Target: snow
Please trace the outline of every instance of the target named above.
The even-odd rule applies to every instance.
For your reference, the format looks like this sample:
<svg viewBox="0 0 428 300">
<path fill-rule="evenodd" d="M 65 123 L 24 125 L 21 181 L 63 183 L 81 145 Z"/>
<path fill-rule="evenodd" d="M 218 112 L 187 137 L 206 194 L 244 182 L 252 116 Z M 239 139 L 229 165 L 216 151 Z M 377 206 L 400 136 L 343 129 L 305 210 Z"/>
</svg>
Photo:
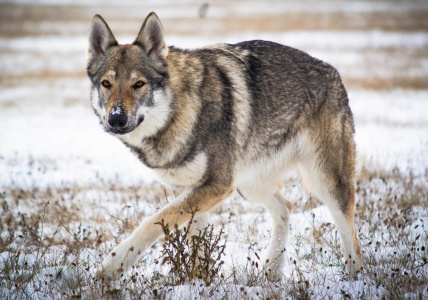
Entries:
<svg viewBox="0 0 428 300">
<path fill-rule="evenodd" d="M 389 92 L 355 91 L 349 91 L 350 105 L 354 115 L 356 126 L 356 138 L 357 150 L 361 158 L 370 161 L 375 166 L 387 170 L 397 167 L 404 173 L 410 171 L 423 175 L 428 169 L 428 119 L 426 113 L 428 109 L 428 91 L 414 91 L 394 90 Z"/>
<path fill-rule="evenodd" d="M 113 108 L 112 112 L 111 110 L 111 115 L 117 115 L 121 114 L 121 108 L 119 107 L 115 108 Z"/>
<path fill-rule="evenodd" d="M 10 102 L 19 99 L 16 105 L 2 110 L 0 114 L 2 125 L 9 130 L 0 131 L 0 189 L 13 185 L 20 187 L 58 185 L 58 184 L 92 182 L 99 176 L 109 181 L 117 177 L 122 182 L 153 181 L 152 173 L 142 165 L 119 140 L 103 132 L 98 120 L 90 108 L 89 97 L 89 83 L 78 80 L 67 87 L 60 83 L 47 86 L 39 85 L 35 91 L 33 86 L 2 88 L 0 96 L 0 103 Z M 387 92 L 369 91 L 349 91 L 350 104 L 354 114 L 356 126 L 356 140 L 359 156 L 368 163 L 390 170 L 397 167 L 403 172 L 411 170 L 422 175 L 428 168 L 428 119 L 425 112 L 428 111 L 428 92 L 422 91 L 392 90 Z M 72 97 L 87 98 L 87 102 L 74 104 L 64 109 L 61 102 L 46 105 L 50 98 L 67 99 Z M 74 91 L 77 86 L 79 91 Z"/>
<path fill-rule="evenodd" d="M 206 2 L 210 5 L 209 12 L 210 16 L 218 17 L 231 16 L 248 16 L 264 14 L 269 15 L 290 12 L 317 12 L 326 13 L 341 12 L 345 13 L 384 12 L 394 12 L 413 11 L 428 7 L 428 3 L 421 1 L 406 1 L 395 3 L 395 5 L 391 5 L 390 1 L 325 1 L 321 2 L 312 0 L 298 1 L 290 1 L 272 0 L 264 1 L 262 6 L 258 0 L 242 1 L 226 1 L 228 0 L 208 2 L 206 1 L 184 0 L 180 1 L 180 6 L 170 0 L 158 0 L 150 4 L 153 10 L 162 12 L 162 18 L 183 17 L 196 17 L 190 8 L 198 7 Z M 90 2 L 83 0 L 66 0 L 62 1 L 54 0 L 1 0 L 0 3 L 9 3 L 25 5 L 60 5 L 99 6 L 134 7 L 132 8 L 146 7 L 148 3 L 132 0 L 124 0 L 120 2 L 112 0 L 94 0 Z M 130 14 L 136 12 L 128 11 Z"/>
<path fill-rule="evenodd" d="M 13 189 L 31 190 L 74 186 L 95 186 L 100 182 L 110 182 L 127 187 L 151 184 L 154 176 L 119 140 L 104 132 L 90 106 L 89 94 L 90 82 L 85 76 L 87 37 L 82 35 L 64 36 L 0 37 L 0 69 L 3 74 L 23 77 L 40 72 L 63 72 L 71 75 L 69 79 L 36 80 L 28 80 L 18 84 L 0 84 L 0 193 Z M 387 171 L 397 170 L 403 174 L 422 175 L 428 173 L 428 90 L 394 88 L 387 90 L 347 90 L 355 120 L 358 159 L 366 169 Z M 259 39 L 271 40 L 307 51 L 311 54 L 334 65 L 343 76 L 364 78 L 367 73 L 365 51 L 399 48 L 403 51 L 426 51 L 428 44 L 428 32 L 388 32 L 372 30 L 368 31 L 292 31 L 279 33 L 267 32 L 245 32 L 239 34 L 220 36 L 191 36 L 169 35 L 165 38 L 168 44 L 184 48 L 195 48 L 219 42 L 234 43 L 244 40 Z M 271 221 L 260 210 L 244 202 L 245 211 L 232 217 L 240 220 L 230 223 L 224 232 L 228 235 L 226 265 L 245 264 L 249 255 L 254 260 L 254 254 L 267 249 Z M 371 3 L 356 1 L 342 1 L 313 6 L 295 2 L 271 1 L 261 8 L 253 2 L 244 7 L 238 2 L 231 2 L 228 9 L 213 4 L 210 11 L 211 16 L 268 14 L 272 12 L 290 11 L 347 12 L 413 10 L 428 4 L 424 2 L 390 5 L 389 0 Z M 299 253 L 310 253 L 310 245 L 300 245 L 295 236 L 302 236 L 315 226 L 319 228 L 333 222 L 325 205 L 302 212 L 295 212 L 290 216 L 291 229 L 287 256 L 291 262 Z M 428 76 L 428 58 L 423 59 L 410 69 L 401 61 L 390 62 L 386 57 L 370 57 L 389 66 L 376 71 L 380 77 L 395 76 L 388 71 L 403 68 L 410 76 Z M 364 290 L 363 279 L 352 282 L 344 281 L 339 265 L 318 271 L 328 273 L 332 281 L 320 285 L 320 294 L 329 295 L 325 287 L 336 285 L 335 290 Z M 179 11 L 168 8 L 169 0 L 163 0 L 156 3 L 163 18 L 191 16 L 186 6 L 194 6 L 194 1 L 186 1 Z M 43 281 L 47 278 L 66 280 L 74 276 L 76 270 L 66 269 L 60 272 L 57 267 L 46 267 L 37 274 L 36 280 Z M 146 215 L 153 213 L 153 207 L 132 203 L 125 209 L 122 202 L 110 201 L 105 208 L 108 213 L 140 209 Z M 428 217 L 422 217 L 412 223 L 411 238 L 427 239 Z M 81 200 L 102 197 L 108 199 L 123 199 L 108 190 L 101 196 L 93 189 L 79 193 Z M 308 199 L 297 186 L 286 186 L 283 191 L 293 202 Z M 248 244 L 252 232 L 240 232 L 240 224 L 257 224 L 255 235 L 260 242 L 254 247 Z M 176 288 L 175 294 L 183 298 L 189 296 L 189 289 L 186 285 Z M 94 263 L 98 254 L 87 248 L 82 254 L 90 257 L 89 262 Z M 220 223 L 231 217 L 227 211 L 212 218 Z M 30 213 L 32 208 L 19 202 L 17 210 Z M 118 36 L 119 42 L 132 42 L 136 36 Z M 63 1 L 61 5 L 71 4 L 87 5 L 87 1 Z M 93 216 L 89 205 L 82 204 L 82 213 Z M 10 253 L 4 252 L 0 254 L 0 265 L 6 262 Z M 59 4 L 52 0 L 36 1 L 41 5 Z M 292 276 L 293 268 L 292 263 L 284 270 L 287 276 Z M 235 205 L 233 197 L 225 200 L 225 207 Z M 37 257 L 28 253 L 24 259 L 34 262 Z M 59 247 L 52 249 L 52 256 L 64 250 Z M 120 6 L 132 5 L 135 1 L 123 1 Z M 156 269 L 149 265 L 144 271 L 150 273 Z M 27 4 L 34 1 L 20 0 L 12 2 Z M 385 248 L 379 256 L 395 250 Z M 331 259 L 332 253 L 326 253 L 325 260 Z M 109 241 L 102 246 L 108 247 L 115 242 Z M 120 3 L 106 1 L 112 6 Z M 253 296 L 258 288 L 249 291 Z M 53 26 L 48 22 L 43 26 Z"/>
<path fill-rule="evenodd" d="M 246 40 L 262 39 L 274 41 L 300 49 L 333 49 L 342 51 L 351 49 L 358 50 L 369 48 L 373 49 L 397 47 L 416 49 L 422 49 L 428 46 L 428 33 L 422 31 L 406 33 L 398 32 L 388 32 L 376 30 L 369 31 L 291 31 L 282 33 L 264 32 L 245 32 L 238 34 L 226 36 L 202 36 L 204 37 L 170 35 L 166 36 L 166 40 L 167 44 L 185 48 L 195 48 L 217 43 L 235 43 Z M 71 53 L 76 52 L 85 53 L 87 46 L 87 36 L 41 36 L 43 37 L 5 38 L 0 38 L 0 49 L 14 51 L 25 51 L 31 53 Z M 138 27 L 134 36 L 118 36 L 117 39 L 120 43 L 131 43 L 135 38 L 138 32 Z"/>
</svg>

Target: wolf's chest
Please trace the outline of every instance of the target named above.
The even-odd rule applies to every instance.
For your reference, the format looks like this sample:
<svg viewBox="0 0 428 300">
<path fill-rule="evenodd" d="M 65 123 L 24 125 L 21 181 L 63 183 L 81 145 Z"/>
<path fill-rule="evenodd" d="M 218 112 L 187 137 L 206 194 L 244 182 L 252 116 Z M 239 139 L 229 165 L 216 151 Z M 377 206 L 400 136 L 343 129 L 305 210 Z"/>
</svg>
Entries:
<svg viewBox="0 0 428 300">
<path fill-rule="evenodd" d="M 160 181 L 167 185 L 174 186 L 183 186 L 188 187 L 193 186 L 200 182 L 204 175 L 207 168 L 207 158 L 206 154 L 202 152 L 195 156 L 193 160 L 175 168 L 160 168 L 152 169 L 153 171 Z"/>
</svg>

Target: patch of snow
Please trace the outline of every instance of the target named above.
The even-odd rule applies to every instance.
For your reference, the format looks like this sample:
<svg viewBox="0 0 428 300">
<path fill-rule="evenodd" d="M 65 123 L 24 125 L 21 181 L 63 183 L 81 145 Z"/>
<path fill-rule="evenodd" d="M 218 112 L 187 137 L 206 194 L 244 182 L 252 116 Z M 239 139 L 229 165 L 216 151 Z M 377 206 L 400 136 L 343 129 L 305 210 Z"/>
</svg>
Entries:
<svg viewBox="0 0 428 300">
<path fill-rule="evenodd" d="M 387 92 L 363 91 L 349 91 L 350 105 L 354 115 L 356 126 L 356 137 L 357 151 L 364 159 L 377 167 L 390 170 L 397 167 L 403 172 L 412 171 L 423 175 L 428 169 L 428 120 L 424 111 L 428 111 L 428 91 L 412 91 L 396 90 Z"/>
<path fill-rule="evenodd" d="M 115 108 L 113 108 L 112 112 L 111 110 L 111 115 L 117 115 L 121 114 L 121 108 L 119 107 Z"/>
<path fill-rule="evenodd" d="M 208 36 L 200 37 L 190 36 L 166 35 L 166 41 L 167 45 L 172 45 L 184 48 L 196 48 L 218 43 L 236 43 L 247 40 L 264 39 L 284 44 L 295 48 L 304 49 L 326 49 L 345 50 L 349 49 L 358 50 L 370 48 L 374 49 L 395 47 L 417 49 L 425 49 L 428 45 L 428 33 L 424 32 L 415 32 L 407 33 L 372 30 L 371 31 L 293 31 L 280 33 L 264 32 L 251 32 L 222 36 Z M 46 37 L 0 38 L 0 50 L 23 51 L 33 53 L 41 52 L 46 53 L 61 53 L 86 52 L 88 43 L 87 36 L 50 36 Z M 117 36 L 119 43 L 131 43 L 136 37 L 134 36 Z"/>
<path fill-rule="evenodd" d="M 419 240 L 419 237 L 422 241 L 427 239 L 428 233 L 428 217 L 422 217 L 416 221 L 411 225 L 412 230 L 411 232 L 412 238 L 414 241 L 417 237 Z"/>
</svg>

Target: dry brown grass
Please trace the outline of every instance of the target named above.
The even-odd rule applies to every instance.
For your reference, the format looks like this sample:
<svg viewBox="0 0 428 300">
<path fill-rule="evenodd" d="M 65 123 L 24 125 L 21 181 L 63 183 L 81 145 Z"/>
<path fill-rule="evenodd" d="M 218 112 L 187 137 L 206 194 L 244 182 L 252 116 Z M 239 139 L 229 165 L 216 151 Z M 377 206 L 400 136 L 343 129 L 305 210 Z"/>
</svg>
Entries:
<svg viewBox="0 0 428 300">
<path fill-rule="evenodd" d="M 428 10 L 424 9 L 418 10 L 391 11 L 385 12 L 380 11 L 348 13 L 338 12 L 294 12 L 264 15 L 247 16 L 228 14 L 223 18 L 211 17 L 209 13 L 206 18 L 198 18 L 197 6 L 194 6 L 194 18 L 168 18 L 164 20 L 164 26 L 168 34 L 198 35 L 202 32 L 212 35 L 221 35 L 244 32 L 277 32 L 303 30 L 368 30 L 403 31 L 424 31 L 428 29 Z M 97 13 L 103 15 L 113 25 L 119 28 L 118 34 L 122 35 L 133 34 L 147 14 L 153 9 L 149 6 L 141 6 L 138 11 L 127 6 L 106 6 L 100 7 L 82 6 L 39 6 L 2 4 L 0 8 L 0 36 L 14 37 L 32 35 L 81 34 L 80 30 L 86 30 L 93 15 Z M 55 25 L 70 23 L 67 29 Z M 227 12 L 228 2 L 222 4 Z"/>
<path fill-rule="evenodd" d="M 369 31 L 374 30 L 398 32 L 426 32 L 428 28 L 428 10 L 423 6 L 420 10 L 355 12 L 354 13 L 301 11 L 277 14 L 248 16 L 228 14 L 223 18 L 215 17 L 197 18 L 197 5 L 195 5 L 195 18 L 164 18 L 163 23 L 167 35 L 180 35 L 197 36 L 204 35 L 221 37 L 227 35 L 254 32 L 324 31 Z M 128 6 L 84 6 L 43 6 L 0 4 L 0 36 L 5 38 L 86 35 L 90 21 L 95 13 L 101 13 L 113 28 L 116 35 L 135 35 L 142 21 L 151 8 L 144 6 L 131 11 Z M 415 49 L 410 51 L 404 47 L 389 49 L 363 49 L 358 52 L 363 61 L 364 75 L 356 76 L 347 74 L 348 69 L 344 69 L 343 79 L 348 89 L 362 89 L 385 90 L 398 88 L 409 89 L 428 89 L 428 81 L 425 71 L 415 75 L 408 70 L 413 69 L 421 69 L 420 64 L 428 58 L 428 51 L 424 49 Z M 86 77 L 83 62 L 81 71 L 65 72 L 57 69 L 26 72 L 22 74 L 9 74 L 5 72 L 0 75 L 0 86 L 15 87 L 25 84 L 33 84 L 41 81 L 50 82 L 60 79 L 73 79 Z M 10 50 L 1 50 L 0 55 L 11 55 Z M 32 53 L 32 59 L 38 60 L 42 54 Z M 220 3 L 226 11 L 229 4 L 226 0 Z M 379 70 L 385 71 L 379 75 Z M 349 67 L 352 75 L 352 67 Z"/>
<path fill-rule="evenodd" d="M 260 258 L 262 254 L 251 246 L 258 235 L 257 227 L 269 218 L 263 217 L 256 222 L 247 223 L 237 215 L 224 219 L 227 209 L 223 208 L 216 209 L 213 216 L 214 227 L 225 226 L 225 237 L 210 239 L 221 245 L 231 236 L 238 234 L 227 231 L 237 227 L 240 232 L 253 232 L 254 236 L 249 238 L 250 249 L 244 255 L 248 256 L 247 263 L 224 266 L 222 273 L 218 272 L 210 279 L 209 284 L 193 279 L 177 280 L 179 274 L 168 274 L 169 269 L 155 262 L 163 260 L 159 243 L 133 270 L 130 275 L 119 282 L 96 282 L 92 275 L 102 256 L 133 229 L 145 215 L 141 210 L 155 211 L 167 193 L 160 185 L 154 185 L 128 188 L 111 182 L 94 187 L 74 186 L 66 188 L 30 189 L 9 189 L 0 194 L 1 209 L 0 262 L 0 297 L 30 299 L 35 292 L 40 297 L 52 297 L 57 294 L 86 299 L 136 297 L 147 299 L 194 295 L 197 299 L 237 297 L 261 299 L 282 299 L 286 297 L 301 299 L 338 297 L 364 299 L 380 298 L 397 299 L 410 294 L 419 299 L 428 294 L 427 229 L 416 235 L 413 231 L 424 225 L 419 220 L 428 217 L 428 174 L 417 175 L 400 173 L 396 171 L 364 170 L 359 181 L 357 191 L 356 218 L 365 267 L 357 281 L 349 280 L 345 274 L 341 259 L 340 244 L 335 226 L 330 223 L 317 223 L 315 215 L 310 222 L 311 228 L 290 237 L 291 248 L 287 252 L 292 258 L 287 274 L 280 282 L 274 283 L 268 281 L 264 275 Z M 295 214 L 310 212 L 321 204 L 315 199 L 310 199 L 308 204 L 297 202 Z M 243 209 L 241 199 L 227 203 L 238 213 Z M 187 239 L 179 234 L 180 238 L 172 240 L 185 246 Z M 117 210 L 107 209 L 106 204 L 116 206 Z M 152 270 L 148 273 L 144 271 L 148 266 Z"/>
<path fill-rule="evenodd" d="M 171 194 L 158 184 L 129 187 L 114 181 L 106 182 L 100 181 L 96 185 L 50 186 L 45 188 L 5 186 L 0 194 L 0 299 L 64 298 L 105 299 L 139 298 L 148 299 L 183 298 L 183 295 L 198 299 L 250 298 L 255 299 L 313 298 L 398 299 L 407 296 L 420 300 L 428 296 L 427 228 L 421 228 L 428 215 L 428 174 L 404 174 L 396 171 L 386 172 L 379 169 L 363 171 L 357 189 L 356 220 L 366 270 L 354 282 L 345 275 L 341 257 L 340 244 L 335 226 L 329 222 L 318 224 L 316 217 L 309 217 L 310 225 L 307 230 L 291 226 L 296 234 L 291 236 L 287 254 L 292 258 L 282 281 L 274 283 L 267 281 L 261 269 L 260 258 L 270 234 L 265 229 L 270 217 L 260 209 L 252 208 L 240 198 L 214 209 L 212 221 L 215 229 L 224 228 L 225 232 L 220 244 L 227 240 L 226 254 L 233 243 L 242 243 L 246 246 L 237 254 L 249 258 L 242 264 L 232 262 L 223 266 L 223 279 L 219 273 L 209 286 L 197 279 L 178 285 L 169 279 L 167 267 L 155 263 L 161 259 L 161 242 L 149 249 L 128 276 L 119 282 L 98 282 L 93 279 L 94 270 L 105 255 L 137 226 L 143 218 L 156 212 Z M 214 18 L 166 19 L 163 24 L 168 34 L 200 34 L 224 35 L 246 31 L 263 32 L 278 32 L 294 30 L 349 30 L 426 31 L 428 27 L 428 12 L 422 10 L 396 13 L 378 12 L 349 14 L 337 13 L 291 13 L 267 16 Z M 7 38 L 53 35 L 85 35 L 93 14 L 99 13 L 106 17 L 117 35 L 134 35 L 148 11 L 130 11 L 130 7 L 26 6 L 0 4 L 0 37 Z M 362 50 L 360 54 L 373 59 L 365 61 L 365 77 L 344 77 L 346 88 L 381 89 L 399 88 L 428 89 L 428 81 L 425 76 L 413 76 L 387 63 L 402 60 L 401 66 L 415 66 L 428 58 L 428 52 L 424 49 L 410 51 L 400 48 Z M 7 88 L 42 83 L 48 86 L 60 80 L 85 78 L 84 69 L 78 72 L 67 72 L 59 70 L 44 70 L 22 74 L 0 74 L 0 87 Z M 322 205 L 316 198 L 293 199 L 295 215 L 310 214 Z M 387 68 L 388 76 L 375 77 L 375 68 Z M 20 99 L 2 102 L 1 109 L 19 104 Z M 87 100 L 70 97 L 65 100 L 64 106 Z M 384 61 L 375 61 L 372 57 L 385 57 Z M 4 51 L 0 55 L 12 54 Z"/>
</svg>

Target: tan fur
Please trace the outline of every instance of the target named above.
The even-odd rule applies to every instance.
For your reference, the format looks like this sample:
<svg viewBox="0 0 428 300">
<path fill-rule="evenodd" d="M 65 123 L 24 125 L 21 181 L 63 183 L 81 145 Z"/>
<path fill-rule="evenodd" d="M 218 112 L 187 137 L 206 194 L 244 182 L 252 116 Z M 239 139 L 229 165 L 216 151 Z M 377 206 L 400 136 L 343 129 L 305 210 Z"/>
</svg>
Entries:
<svg viewBox="0 0 428 300">
<path fill-rule="evenodd" d="M 217 186 L 215 187 L 202 187 L 191 192 L 186 192 L 182 194 L 173 202 L 166 206 L 153 216 L 145 220 L 133 233 L 130 237 L 121 242 L 121 244 L 112 250 L 102 263 L 96 274 L 96 278 L 101 278 L 107 274 L 112 275 L 117 278 L 134 264 L 136 259 L 140 256 L 142 251 L 154 241 L 161 237 L 162 233 L 161 227 L 154 224 L 163 220 L 173 228 L 189 221 L 192 210 L 198 209 L 199 214 L 204 213 L 208 211 L 233 192 L 233 187 L 223 186 Z"/>
<path fill-rule="evenodd" d="M 192 50 L 182 50 L 166 46 L 161 23 L 155 14 L 151 13 L 146 19 L 134 43 L 119 46 L 105 21 L 97 15 L 91 25 L 88 55 L 88 75 L 92 82 L 92 105 L 106 131 L 118 137 L 168 186 L 185 188 L 184 192 L 153 216 L 145 219 L 133 234 L 112 250 L 97 271 L 97 277 L 120 277 L 135 263 L 145 249 L 162 236 L 161 227 L 154 224 L 163 220 L 172 227 L 186 224 L 195 210 L 200 229 L 206 219 L 203 214 L 211 209 L 236 190 L 250 201 L 264 207 L 272 217 L 271 237 L 264 266 L 272 280 L 279 280 L 285 257 L 284 252 L 289 231 L 289 218 L 293 204 L 281 194 L 281 181 L 288 171 L 297 169 L 306 190 L 327 205 L 336 224 L 342 241 L 346 268 L 351 277 L 362 269 L 361 250 L 354 230 L 355 172 L 355 151 L 353 119 L 346 92 L 339 75 L 333 67 L 296 49 L 265 41 L 250 41 L 233 45 L 220 44 Z M 101 86 L 102 80 L 112 82 L 110 87 Z M 144 82 L 143 86 L 135 86 L 139 80 Z"/>
<path fill-rule="evenodd" d="M 236 117 L 237 121 L 236 121 L 234 129 L 236 133 L 237 143 L 239 147 L 239 151 L 242 155 L 244 151 L 243 148 L 248 133 L 249 125 L 249 118 L 251 111 L 251 109 L 248 101 L 246 100 L 250 98 L 246 85 L 243 68 L 236 64 L 231 64 L 229 60 L 228 60 L 223 57 L 219 57 L 217 60 L 219 64 L 223 66 L 228 74 L 230 74 L 231 81 L 233 88 L 233 96 L 235 100 L 234 105 L 234 110 L 237 114 Z"/>
</svg>

